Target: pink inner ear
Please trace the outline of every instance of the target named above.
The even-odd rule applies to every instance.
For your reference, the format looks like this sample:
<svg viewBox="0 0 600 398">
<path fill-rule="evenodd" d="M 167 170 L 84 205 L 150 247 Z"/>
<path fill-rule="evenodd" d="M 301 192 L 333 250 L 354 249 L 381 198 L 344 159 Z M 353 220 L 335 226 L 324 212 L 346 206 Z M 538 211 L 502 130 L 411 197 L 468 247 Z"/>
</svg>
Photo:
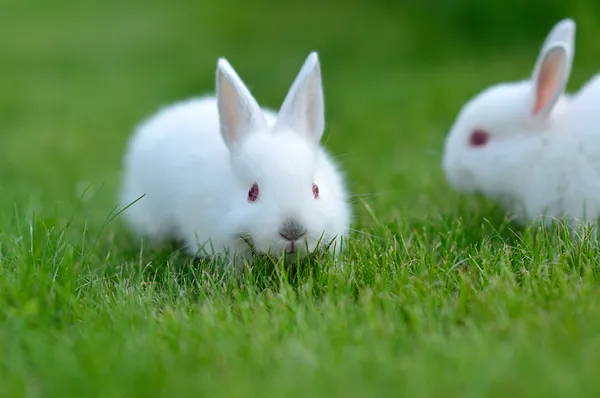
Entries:
<svg viewBox="0 0 600 398">
<path fill-rule="evenodd" d="M 543 61 L 538 75 L 536 89 L 536 100 L 532 113 L 534 116 L 551 104 L 548 103 L 553 100 L 558 91 L 562 77 L 562 73 L 561 73 L 565 58 L 565 52 L 561 49 L 555 49 L 548 54 Z"/>
</svg>

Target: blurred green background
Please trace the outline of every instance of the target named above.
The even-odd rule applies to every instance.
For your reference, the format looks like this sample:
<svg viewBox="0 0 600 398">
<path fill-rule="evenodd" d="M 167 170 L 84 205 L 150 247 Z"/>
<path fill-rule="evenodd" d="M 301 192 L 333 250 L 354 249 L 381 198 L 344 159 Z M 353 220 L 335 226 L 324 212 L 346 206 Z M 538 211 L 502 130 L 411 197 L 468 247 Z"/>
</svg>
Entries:
<svg viewBox="0 0 600 398">
<path fill-rule="evenodd" d="M 492 83 L 528 77 L 545 34 L 557 20 L 570 15 L 578 22 L 577 53 L 569 89 L 576 89 L 597 70 L 600 58 L 600 2 L 589 0 L 562 1 L 430 0 L 389 1 L 326 0 L 284 1 L 98 0 L 3 0 L 0 10 L 0 130 L 2 153 L 0 160 L 1 207 L 6 210 L 17 204 L 19 211 L 35 210 L 65 218 L 74 211 L 84 188 L 92 184 L 86 200 L 95 206 L 85 217 L 97 227 L 115 205 L 123 148 L 136 123 L 167 103 L 213 90 L 216 59 L 226 56 L 263 106 L 278 107 L 309 51 L 318 50 L 322 62 L 327 114 L 326 143 L 348 173 L 352 192 L 367 200 L 381 220 L 389 220 L 402 213 L 414 218 L 455 209 L 457 197 L 446 187 L 440 167 L 443 139 L 461 105 L 471 96 Z M 368 225 L 364 209 L 357 205 L 356 226 Z M 12 218 L 12 211 L 5 211 L 0 217 Z"/>
</svg>

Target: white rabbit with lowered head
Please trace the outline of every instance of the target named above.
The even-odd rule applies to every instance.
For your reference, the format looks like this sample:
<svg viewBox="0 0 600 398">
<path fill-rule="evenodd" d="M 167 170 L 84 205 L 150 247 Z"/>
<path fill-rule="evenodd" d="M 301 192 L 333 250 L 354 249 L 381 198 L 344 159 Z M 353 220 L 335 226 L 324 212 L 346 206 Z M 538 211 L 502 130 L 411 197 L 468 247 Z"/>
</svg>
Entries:
<svg viewBox="0 0 600 398">
<path fill-rule="evenodd" d="M 574 95 L 564 94 L 574 55 L 575 22 L 568 18 L 555 24 L 544 42 L 530 80 L 495 85 L 483 91 L 463 106 L 446 139 L 442 164 L 448 181 L 458 191 L 479 193 L 498 202 L 522 224 L 544 220 L 546 227 L 555 219 L 566 219 L 571 227 L 582 225 L 595 225 L 600 212 L 600 76 L 596 76 Z"/>
<path fill-rule="evenodd" d="M 120 201 L 123 207 L 130 206 L 123 213 L 126 222 L 135 233 L 156 243 L 171 239 L 182 241 L 188 254 L 206 257 L 223 256 L 230 262 L 239 257 L 251 261 L 253 252 L 268 253 L 277 257 L 287 252 L 288 257 L 303 256 L 315 250 L 327 249 L 336 256 L 341 250 L 341 241 L 348 233 L 351 214 L 343 175 L 320 144 L 324 129 L 324 106 L 320 66 L 317 54 L 313 52 L 309 55 L 289 91 L 278 113 L 262 109 L 227 60 L 219 58 L 216 74 L 216 95 L 196 98 L 174 104 L 160 111 L 139 126 L 129 144 L 124 160 L 124 175 Z"/>
</svg>

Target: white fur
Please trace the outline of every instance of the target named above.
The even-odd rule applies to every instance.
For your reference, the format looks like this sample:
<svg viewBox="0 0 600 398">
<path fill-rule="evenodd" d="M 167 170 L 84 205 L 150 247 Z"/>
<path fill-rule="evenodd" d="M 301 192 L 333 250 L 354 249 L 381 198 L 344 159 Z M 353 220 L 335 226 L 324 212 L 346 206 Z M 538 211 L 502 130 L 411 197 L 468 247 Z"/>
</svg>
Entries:
<svg viewBox="0 0 600 398">
<path fill-rule="evenodd" d="M 530 80 L 496 85 L 483 91 L 462 108 L 446 140 L 443 167 L 448 181 L 455 189 L 465 192 L 478 192 L 499 202 L 522 223 L 544 220 L 547 226 L 555 219 L 567 219 L 573 227 L 588 222 L 594 226 L 600 211 L 600 76 L 593 77 L 576 95 L 564 94 L 573 59 L 575 26 L 572 20 L 566 19 L 556 24 L 544 43 Z M 491 139 L 484 147 L 470 147 L 469 142 L 470 133 L 477 128 L 491 132 Z M 553 54 L 561 61 L 549 76 L 556 79 L 545 80 L 540 77 L 540 67 Z M 539 96 L 537 89 L 548 81 L 557 81 L 556 87 L 548 83 L 550 96 Z M 534 104 L 541 98 L 547 98 L 539 112 L 534 114 Z"/>
<path fill-rule="evenodd" d="M 197 98 L 177 103 L 162 110 L 138 127 L 129 145 L 124 161 L 124 176 L 120 203 L 125 207 L 145 195 L 123 213 L 126 222 L 137 234 L 159 244 L 168 239 L 183 240 L 188 254 L 204 256 L 222 255 L 232 261 L 234 253 L 251 260 L 250 248 L 239 236 L 249 236 L 257 252 L 280 256 L 288 244 L 278 233 L 286 217 L 293 217 L 306 227 L 307 233 L 297 247 L 301 255 L 314 250 L 318 242 L 321 248 L 332 242 L 330 249 L 335 255 L 339 254 L 341 238 L 347 235 L 351 216 L 343 176 L 319 142 L 324 128 L 324 111 L 319 62 L 316 53 L 311 53 L 293 85 L 278 115 L 269 110 L 262 110 L 228 62 L 222 58 L 217 64 L 217 95 Z M 248 192 L 253 183 L 258 183 L 260 191 L 258 200 L 252 204 L 248 200 Z M 319 186 L 320 198 L 314 199 L 312 190 L 313 181 Z"/>
</svg>

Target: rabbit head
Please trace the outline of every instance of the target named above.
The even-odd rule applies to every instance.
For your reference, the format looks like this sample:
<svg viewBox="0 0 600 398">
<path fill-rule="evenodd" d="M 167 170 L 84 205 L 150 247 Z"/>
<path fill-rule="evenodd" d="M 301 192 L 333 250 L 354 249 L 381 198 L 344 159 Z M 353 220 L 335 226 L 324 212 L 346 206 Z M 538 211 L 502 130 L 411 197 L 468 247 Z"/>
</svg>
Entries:
<svg viewBox="0 0 600 398">
<path fill-rule="evenodd" d="M 230 166 L 235 179 L 231 212 L 232 233 L 244 239 L 257 253 L 268 253 L 278 256 L 284 253 L 303 255 L 318 248 L 325 248 L 346 232 L 348 220 L 348 211 L 339 174 L 319 144 L 324 131 L 324 102 L 319 61 L 316 53 L 310 53 L 290 89 L 274 121 L 266 119 L 258 104 L 229 63 L 224 59 L 219 59 L 217 71 L 217 98 L 222 138 L 229 151 Z"/>
</svg>

